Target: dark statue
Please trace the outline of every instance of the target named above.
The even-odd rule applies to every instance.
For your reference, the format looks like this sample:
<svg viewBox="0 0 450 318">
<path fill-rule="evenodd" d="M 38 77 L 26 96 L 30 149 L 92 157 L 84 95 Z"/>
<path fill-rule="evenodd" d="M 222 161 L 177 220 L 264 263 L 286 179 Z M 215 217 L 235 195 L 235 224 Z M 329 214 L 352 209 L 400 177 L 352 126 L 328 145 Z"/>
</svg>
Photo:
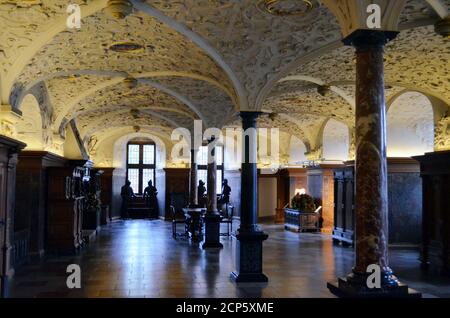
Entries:
<svg viewBox="0 0 450 318">
<path fill-rule="evenodd" d="M 148 183 L 148 186 L 144 189 L 144 193 L 143 196 L 146 202 L 147 207 L 152 211 L 152 217 L 155 218 L 157 217 L 158 207 L 157 200 L 157 196 L 158 192 L 156 187 L 154 186 L 153 185 L 151 179 Z"/>
<path fill-rule="evenodd" d="M 228 184 L 228 180 L 226 179 L 224 179 L 222 185 L 222 192 L 218 203 L 223 204 L 227 204 L 230 202 L 230 198 L 231 188 Z"/>
<path fill-rule="evenodd" d="M 201 207 L 206 207 L 207 201 L 207 197 L 205 183 L 201 180 L 199 180 L 198 191 L 198 205 Z"/>
<path fill-rule="evenodd" d="M 122 185 L 121 191 L 122 203 L 121 212 L 122 218 L 128 218 L 128 208 L 131 201 L 131 198 L 135 197 L 134 191 L 133 190 L 131 186 L 131 183 L 128 179 L 123 187 Z"/>
</svg>

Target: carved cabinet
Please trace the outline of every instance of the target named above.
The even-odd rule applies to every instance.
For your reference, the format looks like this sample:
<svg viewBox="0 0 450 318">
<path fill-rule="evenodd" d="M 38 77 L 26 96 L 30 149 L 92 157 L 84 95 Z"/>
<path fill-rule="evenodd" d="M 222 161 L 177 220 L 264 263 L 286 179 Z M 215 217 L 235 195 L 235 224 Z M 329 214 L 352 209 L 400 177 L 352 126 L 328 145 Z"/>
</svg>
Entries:
<svg viewBox="0 0 450 318">
<path fill-rule="evenodd" d="M 354 245 L 355 216 L 354 211 L 354 168 L 350 166 L 344 168 L 336 169 L 334 173 L 334 227 L 332 233 L 333 241 L 349 245 Z"/>
<path fill-rule="evenodd" d="M 21 143 L 9 138 L 0 135 L 0 297 L 7 297 L 9 281 L 14 272 L 13 265 L 13 250 L 12 246 L 14 226 L 14 209 L 15 187 L 17 156 L 18 152 L 25 147 L 25 144 Z"/>
<path fill-rule="evenodd" d="M 421 259 L 422 266 L 439 272 L 444 275 L 450 275 L 450 151 L 425 154 L 427 155 L 414 158 L 420 162 L 421 171 L 423 195 L 422 234 Z"/>
<path fill-rule="evenodd" d="M 89 185 L 89 173 L 90 169 L 89 165 L 82 162 L 72 162 L 65 167 L 48 169 L 48 220 L 47 225 L 48 229 L 47 236 L 47 247 L 49 251 L 60 253 L 72 253 L 77 249 L 81 247 L 83 243 L 82 227 L 83 221 L 83 213 L 85 201 L 85 194 Z"/>
</svg>

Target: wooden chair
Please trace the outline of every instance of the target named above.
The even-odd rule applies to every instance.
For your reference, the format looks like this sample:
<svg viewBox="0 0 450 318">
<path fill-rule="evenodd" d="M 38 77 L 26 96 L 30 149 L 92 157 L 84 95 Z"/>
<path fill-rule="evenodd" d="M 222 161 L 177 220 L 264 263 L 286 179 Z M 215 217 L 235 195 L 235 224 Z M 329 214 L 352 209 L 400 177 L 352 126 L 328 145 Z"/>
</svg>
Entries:
<svg viewBox="0 0 450 318">
<path fill-rule="evenodd" d="M 173 238 L 177 239 L 177 236 L 188 236 L 188 229 L 187 220 L 185 216 L 183 215 L 177 214 L 175 208 L 171 204 L 170 209 L 170 210 L 172 217 L 172 234 Z M 177 232 L 177 225 L 179 224 L 183 224 L 184 226 L 184 232 L 180 234 L 180 233 Z"/>
<path fill-rule="evenodd" d="M 223 223 L 227 224 L 227 232 L 223 233 L 220 233 L 221 236 L 230 236 L 232 232 L 233 219 L 234 211 L 234 206 L 230 205 L 228 203 L 223 206 L 225 206 L 225 210 L 222 210 L 222 217 L 223 217 L 220 223 L 222 224 Z"/>
</svg>

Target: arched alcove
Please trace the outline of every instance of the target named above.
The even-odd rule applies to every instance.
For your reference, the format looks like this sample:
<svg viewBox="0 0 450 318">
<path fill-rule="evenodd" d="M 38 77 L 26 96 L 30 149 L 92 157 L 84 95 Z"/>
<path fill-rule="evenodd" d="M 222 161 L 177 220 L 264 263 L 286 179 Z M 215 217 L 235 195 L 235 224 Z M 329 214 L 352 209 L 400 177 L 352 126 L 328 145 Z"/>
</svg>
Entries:
<svg viewBox="0 0 450 318">
<path fill-rule="evenodd" d="M 422 154 L 433 151 L 434 147 L 434 124 L 433 107 L 429 99 L 421 93 L 415 92 L 406 92 L 395 99 L 389 108 L 387 118 L 387 152 L 389 157 L 408 157 Z"/>
<path fill-rule="evenodd" d="M 349 148 L 349 131 L 348 126 L 334 119 L 330 119 L 326 124 L 323 131 L 323 157 L 325 160 L 329 160 L 344 161 L 348 160 Z"/>
<path fill-rule="evenodd" d="M 292 136 L 290 141 L 289 152 L 289 165 L 298 165 L 303 163 L 308 160 L 307 159 L 305 155 L 305 153 L 307 150 L 305 144 L 298 138 L 294 136 Z"/>
<path fill-rule="evenodd" d="M 20 108 L 22 112 L 22 117 L 17 124 L 17 138 L 21 141 L 27 144 L 25 150 L 44 150 L 45 145 L 43 133 L 43 127 L 41 113 L 40 109 L 39 104 L 34 95 L 28 93 L 23 99 Z"/>
</svg>

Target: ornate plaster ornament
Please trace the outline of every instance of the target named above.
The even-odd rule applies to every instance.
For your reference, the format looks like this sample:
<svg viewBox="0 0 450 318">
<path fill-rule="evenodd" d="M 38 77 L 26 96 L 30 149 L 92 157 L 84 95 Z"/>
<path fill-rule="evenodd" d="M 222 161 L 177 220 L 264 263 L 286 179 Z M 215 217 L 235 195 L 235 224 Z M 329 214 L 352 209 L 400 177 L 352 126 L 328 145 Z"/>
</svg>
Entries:
<svg viewBox="0 0 450 318">
<path fill-rule="evenodd" d="M 133 126 L 134 131 L 137 133 L 141 130 L 141 127 L 136 125 L 137 126 Z"/>
<path fill-rule="evenodd" d="M 110 46 L 109 49 L 115 52 L 122 53 L 130 53 L 141 52 L 144 50 L 144 46 L 140 44 L 131 42 L 118 42 L 120 43 L 115 43 Z"/>
<path fill-rule="evenodd" d="M 136 79 L 132 77 L 128 77 L 124 79 L 124 83 L 128 89 L 132 89 L 137 87 L 138 83 L 137 79 Z"/>
<path fill-rule="evenodd" d="M 137 119 L 139 117 L 140 111 L 137 109 L 132 109 L 131 108 L 130 113 L 134 119 Z"/>
<path fill-rule="evenodd" d="M 109 15 L 116 19 L 123 19 L 127 16 L 131 14 L 133 10 L 133 5 L 127 0 L 109 0 L 107 4 L 106 11 L 107 11 Z"/>
<path fill-rule="evenodd" d="M 331 92 L 330 90 L 330 86 L 328 85 L 320 85 L 317 87 L 317 91 L 320 95 L 325 97 L 327 95 Z"/>
<path fill-rule="evenodd" d="M 262 0 L 258 2 L 258 7 L 262 10 L 268 13 L 273 15 L 282 17 L 291 16 L 301 16 L 305 15 L 309 12 L 314 8 L 313 2 L 308 0 Z"/>
<path fill-rule="evenodd" d="M 17 130 L 16 128 L 17 124 L 21 117 L 20 115 L 13 111 L 11 105 L 0 105 L 0 134 L 3 135 L 14 138 L 17 134 Z"/>
</svg>

